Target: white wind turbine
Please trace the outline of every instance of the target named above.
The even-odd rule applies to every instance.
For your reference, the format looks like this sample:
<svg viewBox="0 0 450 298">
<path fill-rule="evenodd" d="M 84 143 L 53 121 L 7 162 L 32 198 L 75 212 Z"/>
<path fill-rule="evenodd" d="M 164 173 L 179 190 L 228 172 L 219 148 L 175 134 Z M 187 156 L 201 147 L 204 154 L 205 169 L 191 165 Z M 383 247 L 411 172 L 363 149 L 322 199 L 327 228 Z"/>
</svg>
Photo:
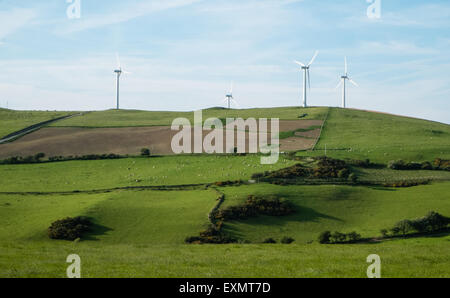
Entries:
<svg viewBox="0 0 450 298">
<path fill-rule="evenodd" d="M 345 57 L 345 71 L 344 75 L 341 76 L 341 80 L 337 86 L 336 89 L 340 86 L 342 85 L 343 86 L 342 93 L 342 108 L 346 108 L 346 80 L 347 80 L 351 83 L 357 87 L 359 85 L 348 76 L 348 72 L 347 57 Z"/>
<path fill-rule="evenodd" d="M 310 67 L 313 63 L 317 56 L 319 52 L 317 50 L 310 62 L 306 65 L 298 61 L 293 61 L 297 64 L 301 66 L 301 70 L 303 70 L 303 107 L 307 107 L 307 89 L 306 85 L 308 80 L 309 89 L 310 87 L 310 73 L 309 71 Z"/>
<path fill-rule="evenodd" d="M 227 101 L 228 105 L 228 109 L 232 108 L 231 107 L 231 102 L 232 102 L 236 105 L 238 106 L 237 102 L 234 100 L 233 95 L 233 83 L 232 81 L 229 93 L 225 95 L 225 99 L 224 102 Z"/>
<path fill-rule="evenodd" d="M 116 83 L 117 92 L 117 96 L 116 101 L 117 99 L 117 104 L 116 109 L 119 110 L 119 85 L 120 77 L 122 73 L 127 74 L 131 74 L 130 72 L 124 71 L 123 71 L 121 66 L 119 54 L 117 53 L 116 52 L 117 68 L 117 69 L 113 72 L 117 74 Z"/>
</svg>

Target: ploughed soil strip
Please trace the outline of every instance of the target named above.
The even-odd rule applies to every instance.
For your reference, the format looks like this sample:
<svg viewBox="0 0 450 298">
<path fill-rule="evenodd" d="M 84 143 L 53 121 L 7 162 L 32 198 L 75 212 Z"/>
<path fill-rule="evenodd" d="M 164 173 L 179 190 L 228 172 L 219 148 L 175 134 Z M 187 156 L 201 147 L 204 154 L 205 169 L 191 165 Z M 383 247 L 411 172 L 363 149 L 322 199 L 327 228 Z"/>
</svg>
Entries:
<svg viewBox="0 0 450 298">
<path fill-rule="evenodd" d="M 137 127 L 103 128 L 47 127 L 26 135 L 10 143 L 0 144 L 0 159 L 16 156 L 27 156 L 42 152 L 48 157 L 53 156 L 69 156 L 95 154 L 107 154 L 111 153 L 123 155 L 139 155 L 142 148 L 149 148 L 152 154 L 165 155 L 173 154 L 171 147 L 172 138 L 179 131 L 172 131 L 170 126 L 155 126 L 153 127 Z M 304 150 L 312 148 L 314 144 L 314 139 L 309 139 L 301 137 L 293 137 L 280 140 L 280 150 Z M 306 129 L 312 126 L 321 126 L 322 120 L 280 120 L 280 132 L 293 131 L 300 129 Z M 257 133 L 253 131 L 246 131 L 246 147 L 248 150 L 248 140 L 253 137 L 257 137 Z M 203 138 L 212 131 L 203 130 Z M 192 131 L 191 136 L 193 145 L 194 134 Z M 223 150 L 228 153 L 230 148 Z M 224 144 L 226 139 L 224 130 Z M 270 133 L 270 120 L 268 123 Z M 235 144 L 237 135 L 235 131 Z"/>
</svg>

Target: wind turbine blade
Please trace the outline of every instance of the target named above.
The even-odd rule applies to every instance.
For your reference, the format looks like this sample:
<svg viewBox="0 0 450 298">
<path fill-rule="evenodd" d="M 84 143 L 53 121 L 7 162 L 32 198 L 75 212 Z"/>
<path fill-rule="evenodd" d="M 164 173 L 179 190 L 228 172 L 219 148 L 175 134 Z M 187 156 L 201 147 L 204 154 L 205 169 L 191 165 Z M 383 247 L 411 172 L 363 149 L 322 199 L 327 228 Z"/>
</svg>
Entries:
<svg viewBox="0 0 450 298">
<path fill-rule="evenodd" d="M 349 79 L 350 84 L 351 83 L 357 87 L 359 87 L 359 86 L 356 82 L 351 79 Z"/>
<path fill-rule="evenodd" d="M 304 64 L 300 62 L 295 60 L 294 63 L 295 63 L 303 67 L 305 67 L 305 65 Z"/>
<path fill-rule="evenodd" d="M 232 94 L 233 90 L 233 82 L 232 80 L 231 85 L 230 94 Z"/>
<path fill-rule="evenodd" d="M 339 88 L 342 84 L 342 80 L 340 80 L 338 84 L 335 88 L 335 89 Z"/>
<path fill-rule="evenodd" d="M 231 101 L 238 107 L 240 107 L 238 103 L 232 98 Z"/>
<path fill-rule="evenodd" d="M 319 52 L 320 51 L 316 51 L 313 57 L 308 65 L 308 68 L 311 64 L 312 66 L 312 64 L 315 60 Z"/>
<path fill-rule="evenodd" d="M 116 51 L 115 55 L 116 53 L 116 59 L 117 65 L 120 70 L 121 67 L 120 58 L 118 53 Z"/>
<path fill-rule="evenodd" d="M 126 71 L 122 71 L 122 73 L 127 74 L 133 74 L 130 72 Z"/>
<path fill-rule="evenodd" d="M 349 73 L 348 72 L 347 57 L 345 57 L 345 74 Z"/>
</svg>

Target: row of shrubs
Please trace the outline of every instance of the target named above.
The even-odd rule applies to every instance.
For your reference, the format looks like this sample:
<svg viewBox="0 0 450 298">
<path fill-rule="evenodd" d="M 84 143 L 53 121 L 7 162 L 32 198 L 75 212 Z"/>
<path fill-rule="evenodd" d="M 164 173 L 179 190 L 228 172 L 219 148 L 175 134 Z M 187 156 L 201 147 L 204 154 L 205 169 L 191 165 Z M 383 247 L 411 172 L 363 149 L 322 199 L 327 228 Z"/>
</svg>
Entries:
<svg viewBox="0 0 450 298">
<path fill-rule="evenodd" d="M 232 206 L 224 209 L 218 210 L 213 209 L 210 215 L 210 219 L 211 223 L 206 230 L 200 232 L 199 236 L 193 236 L 185 238 L 185 242 L 191 244 L 221 244 L 236 243 L 239 241 L 223 232 L 223 225 L 225 220 L 245 219 L 251 217 L 261 215 L 281 216 L 290 214 L 294 212 L 293 206 L 286 200 L 275 197 L 263 198 L 251 195 L 250 194 L 244 204 L 237 206 Z M 288 237 L 282 238 L 282 243 L 292 243 L 294 240 Z M 218 198 L 223 200 L 223 197 Z M 273 243 L 271 242 L 263 242 L 266 243 Z"/>
<path fill-rule="evenodd" d="M 383 237 L 396 236 L 405 236 L 411 233 L 422 233 L 420 234 L 434 233 L 446 229 L 450 224 L 450 218 L 444 216 L 436 212 L 432 211 L 425 216 L 420 218 L 410 220 L 406 219 L 398 222 L 390 229 L 385 229 L 381 230 Z"/>
<path fill-rule="evenodd" d="M 78 156 L 53 156 L 48 158 L 48 162 L 64 161 L 77 160 L 89 160 L 112 159 L 117 159 L 127 157 L 122 155 L 112 154 L 94 154 Z M 21 157 L 17 156 L 8 158 L 0 161 L 0 164 L 24 164 L 37 163 L 46 162 L 42 160 L 46 155 L 43 153 L 39 153 L 34 155 L 25 157 Z"/>
<path fill-rule="evenodd" d="M 115 154 L 109 153 L 111 154 L 93 154 L 78 156 L 65 156 L 67 157 L 61 156 L 53 156 L 48 159 L 51 162 L 61 161 L 80 160 L 93 160 L 114 159 L 118 159 L 126 157 L 124 156 L 123 156 Z"/>
<path fill-rule="evenodd" d="M 290 237 L 283 237 L 280 241 L 280 243 L 285 244 L 290 244 L 294 242 L 296 240 Z M 272 238 L 268 238 L 264 240 L 263 243 L 268 244 L 274 244 L 278 242 L 274 239 Z"/>
<path fill-rule="evenodd" d="M 48 162 L 66 161 L 77 160 L 92 160 L 115 159 L 124 158 L 128 156 L 125 156 L 111 153 L 109 154 L 93 154 L 78 156 L 79 155 L 74 156 L 70 155 L 71 156 L 52 156 L 48 158 Z M 24 157 L 17 156 L 8 158 L 3 160 L 0 160 L 0 164 L 25 164 L 45 162 L 42 160 L 46 155 L 43 153 L 37 153 L 37 154 Z M 152 154 L 148 148 L 141 148 L 141 156 L 149 156 Z"/>
<path fill-rule="evenodd" d="M 420 185 L 424 185 L 429 184 L 430 181 L 428 180 L 417 180 L 415 181 L 405 181 L 391 182 L 387 182 L 382 185 L 385 187 L 404 188 L 416 186 Z"/>
<path fill-rule="evenodd" d="M 351 243 L 355 243 L 361 240 L 361 235 L 355 232 L 355 231 L 348 233 L 343 233 L 336 231 L 332 233 L 332 232 L 328 231 L 324 231 L 319 235 L 318 239 L 319 243 L 324 244 L 338 244 Z"/>
<path fill-rule="evenodd" d="M 73 218 L 69 217 L 64 219 L 58 220 L 52 223 L 48 230 L 48 234 L 49 238 L 53 239 L 68 240 L 72 241 L 78 239 L 82 237 L 84 233 L 90 231 L 92 223 L 88 218 L 82 217 L 77 217 Z"/>
<path fill-rule="evenodd" d="M 384 167 L 384 165 L 382 164 L 372 163 L 369 159 L 361 160 L 349 159 L 345 162 L 349 165 L 362 168 L 377 168 Z"/>
<path fill-rule="evenodd" d="M 441 170 L 450 171 L 450 160 L 443 160 L 439 158 L 438 158 L 433 161 L 433 163 L 427 161 L 419 163 L 420 162 L 406 162 L 402 160 L 389 161 L 387 167 L 391 169 L 398 170 Z"/>
<path fill-rule="evenodd" d="M 215 182 L 214 185 L 217 186 L 237 186 L 241 185 L 245 183 L 245 181 L 241 179 L 237 180 L 231 181 L 223 181 Z"/>
<path fill-rule="evenodd" d="M 326 157 L 316 157 L 317 162 L 314 167 L 310 168 L 306 167 L 301 164 L 296 164 L 292 166 L 275 171 L 270 172 L 256 173 L 252 175 L 252 179 L 269 182 L 276 182 L 281 179 L 283 180 L 301 178 L 315 178 L 326 179 L 333 178 L 346 179 L 355 182 L 357 178 L 355 174 L 351 172 L 350 168 L 345 161 Z"/>
<path fill-rule="evenodd" d="M 215 216 L 219 221 L 231 220 L 244 219 L 261 215 L 279 216 L 283 216 L 291 214 L 295 212 L 294 208 L 291 203 L 284 199 L 280 199 L 276 197 L 269 197 L 268 199 L 259 197 L 253 195 L 249 195 L 245 203 L 241 205 L 235 206 L 231 206 L 227 208 L 222 209 L 217 212 Z"/>
<path fill-rule="evenodd" d="M 20 164 L 37 163 L 41 162 L 41 159 L 45 157 L 45 154 L 43 153 L 36 153 L 38 154 L 28 156 L 26 157 L 21 157 L 17 156 L 8 158 L 0 161 L 0 164 Z"/>
<path fill-rule="evenodd" d="M 187 237 L 185 240 L 186 243 L 191 244 L 226 244 L 239 242 L 234 238 L 227 235 L 222 232 L 221 225 L 219 227 L 212 225 L 210 225 L 207 229 L 201 232 L 199 236 L 195 236 Z"/>
</svg>

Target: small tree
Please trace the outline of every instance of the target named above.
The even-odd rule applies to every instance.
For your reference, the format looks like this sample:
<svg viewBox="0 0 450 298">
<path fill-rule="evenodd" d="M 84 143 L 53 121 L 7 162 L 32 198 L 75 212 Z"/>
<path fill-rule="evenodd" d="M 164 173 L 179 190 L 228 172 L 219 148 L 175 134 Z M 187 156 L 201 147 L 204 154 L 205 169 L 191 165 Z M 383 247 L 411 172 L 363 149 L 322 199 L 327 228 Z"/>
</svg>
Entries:
<svg viewBox="0 0 450 298">
<path fill-rule="evenodd" d="M 40 152 L 40 153 L 35 154 L 34 158 L 37 162 L 38 161 L 43 158 L 45 157 L 45 153 Z"/>
<path fill-rule="evenodd" d="M 379 231 L 381 232 L 383 238 L 389 237 L 388 236 L 388 230 L 387 229 L 383 229 Z"/>
<path fill-rule="evenodd" d="M 324 244 L 328 244 L 330 243 L 331 233 L 330 231 L 325 231 L 321 233 L 318 238 L 319 243 Z"/>
<path fill-rule="evenodd" d="M 150 156 L 150 149 L 146 148 L 142 148 L 141 151 L 141 156 Z"/>
<path fill-rule="evenodd" d="M 336 231 L 331 234 L 331 238 L 330 238 L 332 242 L 337 243 L 341 243 L 345 242 L 347 237 L 346 234 Z"/>
<path fill-rule="evenodd" d="M 406 236 L 406 235 L 409 231 L 413 229 L 413 226 L 411 221 L 409 220 L 402 220 L 396 224 L 394 228 L 397 228 L 399 233 L 400 233 L 404 236 Z"/>
</svg>

